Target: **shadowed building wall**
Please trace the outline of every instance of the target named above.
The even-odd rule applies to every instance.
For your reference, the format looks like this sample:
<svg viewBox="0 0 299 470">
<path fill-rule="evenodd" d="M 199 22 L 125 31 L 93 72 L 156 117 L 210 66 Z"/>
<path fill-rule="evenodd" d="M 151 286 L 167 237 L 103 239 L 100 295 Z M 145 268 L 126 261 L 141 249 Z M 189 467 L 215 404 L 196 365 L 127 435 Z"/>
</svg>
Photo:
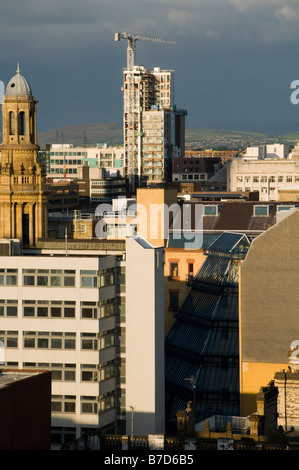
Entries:
<svg viewBox="0 0 299 470">
<path fill-rule="evenodd" d="M 240 374 L 241 414 L 245 416 L 254 411 L 255 403 L 255 396 L 258 392 L 260 387 L 272 380 L 277 371 L 288 367 L 288 354 L 291 347 L 291 343 L 299 337 L 298 316 L 299 292 L 299 212 L 296 212 L 287 217 L 254 240 L 241 267 L 240 286 Z"/>
</svg>

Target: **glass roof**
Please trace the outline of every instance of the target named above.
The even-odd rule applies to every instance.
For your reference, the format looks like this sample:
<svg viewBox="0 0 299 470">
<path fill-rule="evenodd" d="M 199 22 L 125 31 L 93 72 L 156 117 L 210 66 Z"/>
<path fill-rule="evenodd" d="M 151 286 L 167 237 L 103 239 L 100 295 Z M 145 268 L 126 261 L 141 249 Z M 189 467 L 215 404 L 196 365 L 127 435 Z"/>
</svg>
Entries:
<svg viewBox="0 0 299 470">
<path fill-rule="evenodd" d="M 211 253 L 222 253 L 222 255 L 226 254 L 234 255 L 240 258 L 244 257 L 247 252 L 249 248 L 250 244 L 249 240 L 246 235 L 242 234 L 226 232 L 220 235 L 210 246 L 206 248 L 206 254 Z"/>
<path fill-rule="evenodd" d="M 167 408 L 167 420 L 172 426 L 175 421 L 176 410 L 186 409 L 188 401 L 193 400 L 192 382 L 186 378 L 196 377 L 196 422 L 206 419 L 215 414 L 226 415 L 239 415 L 239 336 L 238 313 L 238 259 L 242 259 L 248 250 L 250 243 L 246 235 L 229 233 L 220 235 L 210 246 L 205 262 L 196 274 L 191 290 L 178 311 L 176 319 L 165 340 L 165 369 Z"/>
</svg>

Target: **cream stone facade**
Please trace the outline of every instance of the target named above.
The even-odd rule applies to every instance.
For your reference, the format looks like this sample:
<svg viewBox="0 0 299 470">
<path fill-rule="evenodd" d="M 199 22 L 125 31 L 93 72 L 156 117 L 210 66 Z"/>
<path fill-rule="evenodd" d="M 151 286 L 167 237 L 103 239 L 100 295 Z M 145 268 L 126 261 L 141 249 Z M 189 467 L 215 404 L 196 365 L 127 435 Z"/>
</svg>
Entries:
<svg viewBox="0 0 299 470">
<path fill-rule="evenodd" d="M 292 153 L 288 154 L 285 146 L 281 144 L 256 147 L 248 147 L 244 153 L 228 162 L 227 181 L 227 190 L 233 192 L 254 191 L 258 191 L 260 201 L 278 201 L 280 192 L 284 190 L 292 190 L 299 189 L 299 149 L 298 144 L 295 148 Z"/>
</svg>

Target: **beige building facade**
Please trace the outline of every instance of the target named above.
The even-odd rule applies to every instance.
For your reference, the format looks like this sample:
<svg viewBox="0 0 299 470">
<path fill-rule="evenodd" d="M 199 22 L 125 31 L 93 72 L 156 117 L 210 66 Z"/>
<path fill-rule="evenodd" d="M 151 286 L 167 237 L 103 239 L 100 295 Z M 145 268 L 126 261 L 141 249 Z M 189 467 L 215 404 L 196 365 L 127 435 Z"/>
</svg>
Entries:
<svg viewBox="0 0 299 470">
<path fill-rule="evenodd" d="M 227 187 L 228 191 L 238 192 L 247 191 L 255 191 L 259 192 L 259 201 L 278 201 L 280 192 L 286 190 L 294 190 L 299 188 L 299 149 L 297 145 L 292 153 L 288 154 L 285 145 L 281 144 L 256 147 L 248 147 L 244 153 L 228 162 L 227 181 Z"/>
</svg>

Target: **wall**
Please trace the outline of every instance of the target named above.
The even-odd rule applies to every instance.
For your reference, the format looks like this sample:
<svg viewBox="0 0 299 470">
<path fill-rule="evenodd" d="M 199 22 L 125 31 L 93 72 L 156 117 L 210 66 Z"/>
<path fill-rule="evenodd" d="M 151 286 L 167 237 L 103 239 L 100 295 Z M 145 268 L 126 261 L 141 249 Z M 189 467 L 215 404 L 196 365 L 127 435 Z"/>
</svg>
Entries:
<svg viewBox="0 0 299 470">
<path fill-rule="evenodd" d="M 173 215 L 171 211 L 168 213 L 168 208 L 173 204 L 177 204 L 177 189 L 146 189 L 137 189 L 137 204 L 140 208 L 138 216 L 139 225 L 138 232 L 141 236 L 145 237 L 149 242 L 156 246 L 163 246 L 166 244 L 167 234 L 164 238 L 164 223 L 166 220 L 166 228 L 170 227 L 167 222 L 168 214 L 171 221 Z"/>
<path fill-rule="evenodd" d="M 163 248 L 155 248 L 143 240 L 128 238 L 126 244 L 126 379 L 127 434 L 131 433 L 131 407 L 134 408 L 133 418 L 134 428 L 134 435 L 146 435 L 150 433 L 163 433 L 165 417 L 164 408 L 164 310 L 163 300 L 164 296 L 163 278 L 164 274 L 163 259 Z"/>
<path fill-rule="evenodd" d="M 257 393 L 259 388 L 273 379 L 275 372 L 288 367 L 288 355 L 292 342 L 298 339 L 296 326 L 298 317 L 299 291 L 297 287 L 299 283 L 299 213 L 295 212 L 272 227 L 254 240 L 244 261 L 241 268 L 240 287 L 240 362 L 242 415 L 246 415 L 252 412 L 253 394 Z"/>
<path fill-rule="evenodd" d="M 30 376 L 22 380 L 18 380 L 4 387 L 0 387 L 0 413 L 1 417 L 0 438 L 0 450 L 50 450 L 51 438 L 51 376 L 50 372 L 42 372 L 38 374 Z M 23 371 L 17 369 L 16 374 L 22 374 Z"/>
<path fill-rule="evenodd" d="M 170 303 L 170 296 L 171 292 L 178 292 L 179 307 L 187 296 L 190 289 L 187 283 L 187 279 L 189 274 L 189 264 L 193 263 L 193 275 L 195 275 L 205 260 L 205 256 L 202 249 L 190 250 L 182 248 L 165 248 L 165 265 L 164 269 L 165 275 L 164 281 L 165 287 L 164 295 L 165 303 L 165 334 L 167 334 L 175 320 L 174 315 L 177 309 L 173 309 Z M 171 276 L 170 269 L 170 264 L 172 263 L 178 263 L 178 276 Z"/>
</svg>

